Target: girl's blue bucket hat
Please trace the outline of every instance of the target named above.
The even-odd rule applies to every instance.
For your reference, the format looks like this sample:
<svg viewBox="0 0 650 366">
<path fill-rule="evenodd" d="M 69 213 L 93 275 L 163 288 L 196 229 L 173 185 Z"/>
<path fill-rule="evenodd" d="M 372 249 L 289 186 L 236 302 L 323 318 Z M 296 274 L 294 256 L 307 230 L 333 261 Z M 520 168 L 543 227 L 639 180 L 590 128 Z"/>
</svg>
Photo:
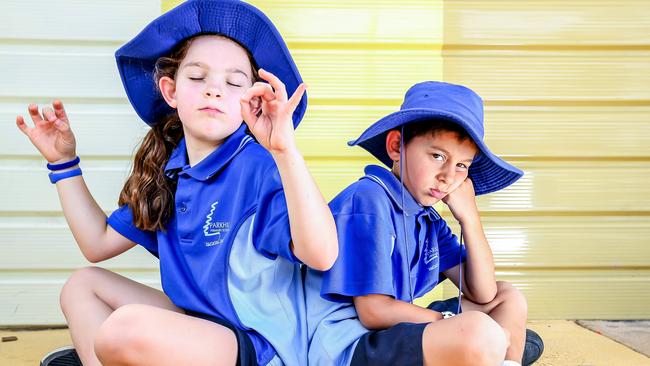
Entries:
<svg viewBox="0 0 650 366">
<path fill-rule="evenodd" d="M 404 100 L 400 110 L 384 117 L 372 125 L 355 140 L 347 143 L 351 146 L 359 145 L 368 151 L 388 167 L 392 167 L 393 163 L 386 150 L 385 144 L 387 135 L 389 131 L 406 124 L 426 120 L 445 120 L 459 125 L 467 132 L 478 147 L 479 152 L 470 166 L 468 174 L 473 183 L 476 196 L 497 191 L 510 185 L 519 179 L 523 174 L 521 170 L 509 164 L 492 153 L 484 142 L 483 103 L 481 98 L 470 89 L 463 86 L 440 82 L 428 81 L 414 85 L 406 92 Z"/>
<path fill-rule="evenodd" d="M 274 74 L 284 82 L 289 98 L 303 81 L 283 39 L 273 24 L 260 10 L 249 4 L 234 0 L 190 0 L 162 15 L 150 23 L 134 38 L 115 52 L 119 72 L 129 100 L 138 114 L 151 127 L 173 111 L 166 103 L 158 91 L 153 75 L 156 61 L 159 57 L 168 55 L 182 41 L 191 37 L 204 34 L 217 34 L 226 36 L 235 40 L 250 52 L 258 66 Z M 305 112 L 307 104 L 307 96 L 305 93 L 293 114 L 294 128 L 298 126 Z"/>
</svg>

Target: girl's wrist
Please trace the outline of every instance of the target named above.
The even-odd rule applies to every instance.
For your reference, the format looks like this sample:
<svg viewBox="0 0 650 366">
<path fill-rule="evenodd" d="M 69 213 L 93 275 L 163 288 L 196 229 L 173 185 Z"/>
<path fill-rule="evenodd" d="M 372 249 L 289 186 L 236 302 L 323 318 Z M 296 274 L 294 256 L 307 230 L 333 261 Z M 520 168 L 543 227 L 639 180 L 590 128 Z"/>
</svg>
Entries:
<svg viewBox="0 0 650 366">
<path fill-rule="evenodd" d="M 78 156 L 75 156 L 71 158 L 64 158 L 60 159 L 53 163 L 47 163 L 46 166 L 50 171 L 56 172 L 68 170 L 79 165 L 80 159 Z"/>
<path fill-rule="evenodd" d="M 55 161 L 51 162 L 48 163 L 51 165 L 58 165 L 62 164 L 75 160 L 78 156 L 74 153 L 71 155 L 66 155 Z"/>
</svg>

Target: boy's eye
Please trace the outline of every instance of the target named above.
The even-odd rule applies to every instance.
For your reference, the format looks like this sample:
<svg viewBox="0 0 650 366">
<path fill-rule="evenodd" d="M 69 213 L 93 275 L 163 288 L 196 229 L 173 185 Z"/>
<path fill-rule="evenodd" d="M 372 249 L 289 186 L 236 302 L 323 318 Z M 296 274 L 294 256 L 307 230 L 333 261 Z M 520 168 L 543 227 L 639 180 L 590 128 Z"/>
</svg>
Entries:
<svg viewBox="0 0 650 366">
<path fill-rule="evenodd" d="M 433 153 L 432 156 L 435 160 L 444 161 L 444 156 L 441 155 L 436 153 Z"/>
<path fill-rule="evenodd" d="M 195 81 L 200 81 L 204 79 L 203 77 L 189 77 L 190 80 Z"/>
<path fill-rule="evenodd" d="M 243 86 L 236 83 L 231 82 L 227 82 L 228 85 L 236 87 L 240 87 Z"/>
</svg>

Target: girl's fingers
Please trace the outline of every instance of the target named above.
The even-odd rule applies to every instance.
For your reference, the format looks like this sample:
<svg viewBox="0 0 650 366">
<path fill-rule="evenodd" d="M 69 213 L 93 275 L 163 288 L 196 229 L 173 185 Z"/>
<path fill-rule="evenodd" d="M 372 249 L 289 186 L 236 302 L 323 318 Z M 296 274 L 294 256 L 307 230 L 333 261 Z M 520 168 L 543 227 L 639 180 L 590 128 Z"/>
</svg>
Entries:
<svg viewBox="0 0 650 366">
<path fill-rule="evenodd" d="M 52 108 L 48 107 L 43 107 L 42 112 L 43 118 L 49 122 L 54 123 L 57 119 L 57 117 L 54 112 Z"/>
<path fill-rule="evenodd" d="M 28 107 L 28 114 L 29 112 L 31 118 L 35 125 L 40 125 L 44 123 L 44 121 L 38 110 L 38 106 L 34 104 L 30 104 Z"/>
<path fill-rule="evenodd" d="M 270 85 L 265 83 L 261 83 L 257 82 L 242 95 L 242 100 L 249 102 L 252 98 L 256 97 L 260 97 L 266 101 L 271 101 L 277 99 Z"/>
<path fill-rule="evenodd" d="M 16 124 L 19 129 L 27 136 L 29 137 L 29 132 L 31 128 L 26 124 L 23 117 L 21 116 L 17 116 L 16 119 Z"/>
<path fill-rule="evenodd" d="M 53 103 L 54 111 L 57 118 L 69 123 L 67 115 L 62 102 L 59 100 L 55 100 Z"/>
<path fill-rule="evenodd" d="M 246 100 L 242 97 L 240 101 L 242 117 L 243 117 L 245 123 L 252 129 L 253 123 L 255 121 L 252 115 L 251 110 L 250 100 Z"/>
<path fill-rule="evenodd" d="M 289 100 L 288 105 L 289 109 L 293 112 L 299 103 L 303 96 L 307 88 L 306 84 L 302 83 L 301 83 L 296 90 Z"/>
<path fill-rule="evenodd" d="M 258 73 L 260 77 L 267 81 L 273 88 L 275 90 L 275 94 L 278 99 L 283 102 L 287 100 L 287 95 L 286 88 L 284 84 L 278 77 L 271 73 L 263 69 L 259 69 Z"/>
</svg>

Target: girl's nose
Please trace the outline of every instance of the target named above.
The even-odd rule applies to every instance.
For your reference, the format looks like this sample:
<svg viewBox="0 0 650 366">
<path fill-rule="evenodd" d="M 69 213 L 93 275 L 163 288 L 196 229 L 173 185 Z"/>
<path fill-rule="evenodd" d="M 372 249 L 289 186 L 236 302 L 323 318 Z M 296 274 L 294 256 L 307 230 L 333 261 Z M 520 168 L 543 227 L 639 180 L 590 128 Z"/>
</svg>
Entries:
<svg viewBox="0 0 650 366">
<path fill-rule="evenodd" d="M 222 97 L 222 93 L 221 88 L 220 88 L 216 85 L 210 85 L 208 86 L 207 86 L 204 93 L 205 93 L 205 96 L 210 97 L 214 97 L 218 98 Z"/>
</svg>

